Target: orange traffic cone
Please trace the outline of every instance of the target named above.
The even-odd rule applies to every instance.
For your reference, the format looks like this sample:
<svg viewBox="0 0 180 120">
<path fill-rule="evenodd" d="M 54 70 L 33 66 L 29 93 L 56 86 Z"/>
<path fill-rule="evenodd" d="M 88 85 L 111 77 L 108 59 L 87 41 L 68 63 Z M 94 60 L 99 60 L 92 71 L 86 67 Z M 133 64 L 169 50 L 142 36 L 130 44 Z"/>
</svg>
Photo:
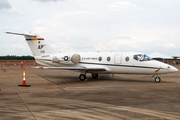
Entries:
<svg viewBox="0 0 180 120">
<path fill-rule="evenodd" d="M 29 87 L 32 85 L 26 85 L 25 72 L 25 68 L 23 68 L 23 85 L 19 85 L 17 86 Z"/>
</svg>

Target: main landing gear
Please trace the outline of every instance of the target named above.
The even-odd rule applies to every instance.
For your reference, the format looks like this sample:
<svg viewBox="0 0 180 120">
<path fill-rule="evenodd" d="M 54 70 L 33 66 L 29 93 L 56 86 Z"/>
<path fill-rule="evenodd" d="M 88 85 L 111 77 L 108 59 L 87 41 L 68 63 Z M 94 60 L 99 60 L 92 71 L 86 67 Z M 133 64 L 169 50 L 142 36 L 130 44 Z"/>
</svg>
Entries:
<svg viewBox="0 0 180 120">
<path fill-rule="evenodd" d="M 82 82 L 83 81 L 86 79 L 86 74 L 80 74 L 79 78 Z"/>
<path fill-rule="evenodd" d="M 86 76 L 86 74 L 81 74 L 80 73 L 79 80 L 83 81 L 87 81 Z M 92 74 L 92 78 L 98 78 L 98 74 Z"/>
<path fill-rule="evenodd" d="M 98 74 L 92 74 L 92 78 L 98 78 Z"/>
</svg>

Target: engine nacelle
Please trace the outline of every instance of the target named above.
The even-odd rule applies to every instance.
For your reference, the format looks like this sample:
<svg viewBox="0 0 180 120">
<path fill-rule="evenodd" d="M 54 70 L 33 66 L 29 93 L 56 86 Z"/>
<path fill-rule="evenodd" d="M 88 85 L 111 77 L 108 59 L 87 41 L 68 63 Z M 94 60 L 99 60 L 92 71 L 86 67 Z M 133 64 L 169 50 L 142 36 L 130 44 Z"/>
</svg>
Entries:
<svg viewBox="0 0 180 120">
<path fill-rule="evenodd" d="M 55 55 L 52 59 L 52 62 L 55 63 L 59 63 L 60 61 Z"/>
<path fill-rule="evenodd" d="M 55 56 L 52 58 L 52 62 L 55 63 L 68 64 L 76 64 L 80 62 L 81 58 L 79 54 L 67 55 L 63 54 L 65 55 L 62 54 L 61 55 Z"/>
<path fill-rule="evenodd" d="M 79 54 L 75 54 L 71 57 L 71 61 L 75 64 L 79 63 L 81 59 Z"/>
</svg>

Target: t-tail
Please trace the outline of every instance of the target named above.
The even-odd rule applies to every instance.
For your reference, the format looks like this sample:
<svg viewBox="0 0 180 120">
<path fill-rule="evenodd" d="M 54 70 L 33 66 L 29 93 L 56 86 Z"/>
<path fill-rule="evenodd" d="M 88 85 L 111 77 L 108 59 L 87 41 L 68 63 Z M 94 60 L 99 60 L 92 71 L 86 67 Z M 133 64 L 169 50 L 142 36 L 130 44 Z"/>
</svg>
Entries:
<svg viewBox="0 0 180 120">
<path fill-rule="evenodd" d="M 39 56 L 54 54 L 58 53 L 58 51 L 53 48 L 48 44 L 45 42 L 44 38 L 43 38 L 36 34 L 28 33 L 30 34 L 18 33 L 6 32 L 7 34 L 22 35 L 24 36 L 29 46 L 32 53 L 35 58 Z"/>
</svg>

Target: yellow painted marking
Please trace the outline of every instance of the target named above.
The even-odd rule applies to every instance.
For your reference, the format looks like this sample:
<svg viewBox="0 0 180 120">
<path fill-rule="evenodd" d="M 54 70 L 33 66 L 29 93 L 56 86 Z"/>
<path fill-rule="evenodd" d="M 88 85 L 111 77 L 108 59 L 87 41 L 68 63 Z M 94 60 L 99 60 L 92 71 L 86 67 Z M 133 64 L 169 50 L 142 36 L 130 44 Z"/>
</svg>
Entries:
<svg viewBox="0 0 180 120">
<path fill-rule="evenodd" d="M 34 39 L 30 39 L 33 40 L 39 40 L 36 38 L 32 38 Z"/>
<path fill-rule="evenodd" d="M 80 79 L 77 80 L 80 81 Z"/>
<path fill-rule="evenodd" d="M 88 81 L 88 79 L 83 80 L 86 81 Z"/>
</svg>

